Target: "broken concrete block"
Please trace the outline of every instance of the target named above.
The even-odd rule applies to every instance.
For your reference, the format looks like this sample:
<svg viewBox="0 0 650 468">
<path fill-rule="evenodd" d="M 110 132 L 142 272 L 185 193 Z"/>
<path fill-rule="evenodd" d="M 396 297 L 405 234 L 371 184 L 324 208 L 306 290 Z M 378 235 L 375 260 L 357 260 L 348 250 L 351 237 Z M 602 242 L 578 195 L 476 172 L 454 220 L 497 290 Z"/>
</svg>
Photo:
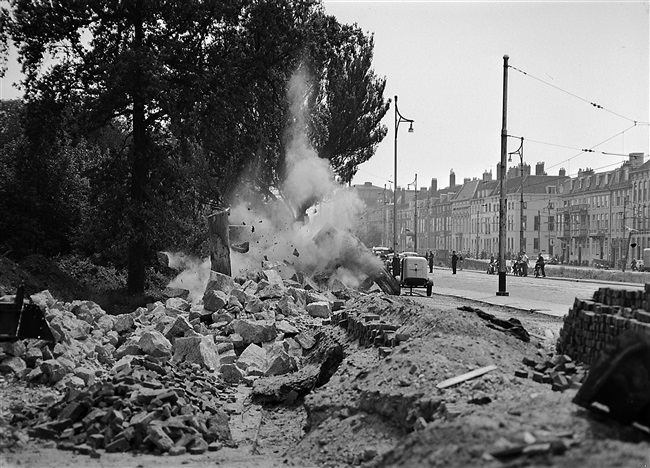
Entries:
<svg viewBox="0 0 650 468">
<path fill-rule="evenodd" d="M 209 335 L 207 336 L 196 336 L 177 338 L 174 344 L 173 362 L 185 362 L 196 363 L 208 369 L 215 369 L 219 367 L 219 357 L 216 346 L 212 337 Z"/>
<path fill-rule="evenodd" d="M 113 329 L 120 334 L 134 329 L 135 323 L 133 317 L 129 314 L 123 314 L 115 316 L 115 320 L 114 324 Z"/>
<path fill-rule="evenodd" d="M 264 304 L 262 300 L 257 296 L 253 296 L 245 305 L 244 310 L 246 313 L 253 314 L 261 312 L 264 308 Z"/>
<path fill-rule="evenodd" d="M 125 342 L 121 346 L 115 350 L 114 355 L 115 359 L 120 359 L 125 356 L 130 355 L 138 355 L 142 354 L 139 344 L 139 337 L 135 336 L 129 336 Z"/>
<path fill-rule="evenodd" d="M 218 290 L 206 290 L 206 291 L 203 297 L 203 301 L 204 309 L 213 312 L 223 309 L 228 302 L 229 297 L 225 292 Z"/>
<path fill-rule="evenodd" d="M 169 297 L 165 302 L 165 309 L 174 309 L 179 310 L 185 312 L 189 311 L 191 304 L 186 300 L 179 297 Z"/>
<path fill-rule="evenodd" d="M 265 373 L 266 376 L 281 375 L 297 370 L 297 364 L 294 358 L 285 351 L 282 346 L 273 346 L 267 353 L 267 369 Z"/>
<path fill-rule="evenodd" d="M 221 376 L 225 382 L 230 383 L 239 383 L 243 378 L 243 374 L 241 370 L 234 364 L 225 364 L 220 367 Z"/>
<path fill-rule="evenodd" d="M 283 280 L 279 272 L 275 270 L 272 269 L 262 270 L 262 275 L 270 285 L 279 285 L 283 287 L 284 287 Z"/>
<path fill-rule="evenodd" d="M 150 424 L 147 428 L 147 436 L 150 438 L 151 442 L 163 452 L 168 452 L 174 445 L 173 440 L 165 433 L 160 424 L 154 424 Z"/>
<path fill-rule="evenodd" d="M 281 320 L 276 322 L 276 327 L 278 331 L 278 332 L 283 333 L 286 337 L 286 335 L 293 336 L 297 335 L 299 332 L 298 328 L 297 328 L 289 323 L 289 322 L 285 320 Z"/>
<path fill-rule="evenodd" d="M 306 333 L 301 333 L 293 337 L 296 341 L 304 350 L 308 350 L 312 349 L 315 345 L 316 341 L 313 336 Z"/>
<path fill-rule="evenodd" d="M 67 371 L 64 366 L 54 359 L 50 359 L 42 362 L 40 367 L 44 374 L 48 377 L 48 381 L 53 384 L 59 381 L 66 375 Z"/>
<path fill-rule="evenodd" d="M 223 293 L 229 294 L 235 288 L 235 284 L 233 279 L 229 276 L 214 271 L 210 271 L 210 278 L 207 285 L 206 290 L 207 291 L 215 290 L 225 292 Z"/>
<path fill-rule="evenodd" d="M 317 318 L 324 318 L 326 319 L 330 317 L 331 313 L 331 307 L 329 301 L 319 301 L 315 302 L 312 302 L 307 305 L 305 309 L 310 316 Z"/>
<path fill-rule="evenodd" d="M 91 385 L 95 380 L 96 376 L 94 370 L 88 367 L 82 366 L 74 369 L 75 376 L 79 378 L 83 381 L 85 385 Z"/>
<path fill-rule="evenodd" d="M 242 339 L 245 344 L 256 343 L 260 343 L 274 340 L 277 336 L 277 330 L 274 321 L 266 320 L 255 321 L 242 319 L 236 319 L 229 323 L 234 332 L 241 336 Z"/>
<path fill-rule="evenodd" d="M 328 297 L 323 294 L 313 291 L 307 291 L 306 296 L 306 305 L 308 305 L 315 302 L 326 302 L 330 303 Z"/>
<path fill-rule="evenodd" d="M 252 368 L 255 368 L 265 373 L 267 369 L 267 353 L 265 349 L 255 344 L 249 344 L 239 357 L 237 361 L 237 366 L 245 370 L 248 370 Z"/>
<path fill-rule="evenodd" d="M 193 327 L 185 316 L 178 316 L 172 321 L 166 325 L 163 331 L 163 334 L 166 339 L 173 343 L 176 338 L 185 336 L 186 332 L 193 329 Z"/>
<path fill-rule="evenodd" d="M 21 376 L 23 371 L 27 370 L 27 364 L 21 357 L 12 356 L 3 360 L 0 364 L 0 373 L 12 373 L 18 376 Z"/>
<path fill-rule="evenodd" d="M 172 354 L 172 344 L 163 334 L 154 330 L 149 331 L 145 331 L 140 337 L 138 344 L 141 350 L 146 354 L 155 357 L 170 357 Z"/>
</svg>

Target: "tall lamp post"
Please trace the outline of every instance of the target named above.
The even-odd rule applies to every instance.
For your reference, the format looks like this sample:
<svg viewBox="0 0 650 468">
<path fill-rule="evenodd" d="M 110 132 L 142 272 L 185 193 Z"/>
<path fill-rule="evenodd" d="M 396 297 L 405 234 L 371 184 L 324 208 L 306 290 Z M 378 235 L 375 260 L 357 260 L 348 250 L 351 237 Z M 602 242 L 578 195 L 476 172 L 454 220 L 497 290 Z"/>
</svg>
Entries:
<svg viewBox="0 0 650 468">
<path fill-rule="evenodd" d="M 521 142 L 519 147 L 516 151 L 508 153 L 509 157 L 508 161 L 511 162 L 512 161 L 511 154 L 518 154 L 520 158 L 520 176 L 521 178 L 520 195 L 520 253 L 522 253 L 526 250 L 525 248 L 524 225 L 524 177 L 523 154 L 523 150 L 524 138 L 520 137 Z"/>
<path fill-rule="evenodd" d="M 507 133 L 507 96 L 508 74 L 508 64 L 509 56 L 504 54 L 503 61 L 503 91 L 502 114 L 501 146 L 499 172 L 500 186 L 499 215 L 499 254 L 498 259 L 499 263 L 498 274 L 498 287 L 497 296 L 508 296 L 509 294 L 506 289 L 505 247 L 506 235 L 506 217 L 507 213 L 506 196 L 506 183 L 505 179 L 506 173 Z"/>
<path fill-rule="evenodd" d="M 414 120 L 404 118 L 400 113 L 398 109 L 398 98 L 396 94 L 395 99 L 395 123 L 394 130 L 395 128 L 394 139 L 394 184 L 395 190 L 394 190 L 393 233 L 393 248 L 394 252 L 393 261 L 393 275 L 395 276 L 400 275 L 399 266 L 397 235 L 397 147 L 398 149 L 397 142 L 399 124 L 403 122 L 408 122 L 410 125 L 408 132 L 412 134 Z"/>
</svg>

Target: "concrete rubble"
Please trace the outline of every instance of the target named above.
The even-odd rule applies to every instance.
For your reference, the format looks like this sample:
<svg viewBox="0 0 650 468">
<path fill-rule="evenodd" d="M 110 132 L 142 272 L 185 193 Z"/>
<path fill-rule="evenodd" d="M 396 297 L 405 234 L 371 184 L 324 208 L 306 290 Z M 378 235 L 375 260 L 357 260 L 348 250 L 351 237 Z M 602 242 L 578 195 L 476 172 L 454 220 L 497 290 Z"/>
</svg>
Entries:
<svg viewBox="0 0 650 468">
<path fill-rule="evenodd" d="M 0 371 L 31 384 L 46 384 L 64 395 L 62 399 L 46 408 L 28 409 L 16 414 L 12 422 L 29 429 L 32 436 L 55 439 L 58 447 L 97 457 L 100 449 L 110 452 L 141 451 L 162 454 L 202 453 L 231 443 L 227 403 L 234 401 L 234 387 L 240 384 L 254 386 L 254 393 L 263 401 L 288 401 L 308 392 L 331 375 L 344 357 L 337 337 L 322 327 L 331 323 L 333 314 L 338 325 L 344 320 L 363 343 L 373 341 L 386 347 L 408 337 L 396 335 L 397 327 L 381 323 L 377 317 L 345 313 L 346 303 L 362 295 L 336 282 L 329 288 L 299 274 L 285 280 L 269 263 L 262 270 L 234 279 L 213 271 L 202 301 L 193 304 L 184 299 L 182 290 L 173 291 L 176 296 L 138 308 L 131 313 L 111 316 L 92 301 L 60 302 L 47 291 L 33 295 L 31 299 L 42 308 L 55 337 L 55 343 L 31 340 L 0 344 Z"/>
</svg>

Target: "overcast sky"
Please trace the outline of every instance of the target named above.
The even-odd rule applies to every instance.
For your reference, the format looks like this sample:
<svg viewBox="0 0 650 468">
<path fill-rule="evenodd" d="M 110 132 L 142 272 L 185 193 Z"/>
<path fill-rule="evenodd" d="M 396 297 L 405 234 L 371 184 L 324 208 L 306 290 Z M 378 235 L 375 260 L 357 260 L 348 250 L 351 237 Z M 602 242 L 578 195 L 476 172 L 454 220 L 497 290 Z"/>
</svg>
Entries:
<svg viewBox="0 0 650 468">
<path fill-rule="evenodd" d="M 432 177 L 438 178 L 438 188 L 448 187 L 450 170 L 454 169 L 457 183 L 466 178 L 481 177 L 485 170 L 491 170 L 496 180 L 496 166 L 500 159 L 503 87 L 503 55 L 509 55 L 509 65 L 527 74 L 509 68 L 507 127 L 508 134 L 524 138 L 524 160 L 534 168 L 537 162 L 544 162 L 548 175 L 556 175 L 563 166 L 569 175 L 587 167 L 600 171 L 616 168 L 625 158 L 621 156 L 580 152 L 582 148 L 608 153 L 649 152 L 649 2 L 407 2 L 325 0 L 325 10 L 343 23 L 355 23 L 375 37 L 374 67 L 376 74 L 387 78 L 385 98 L 398 97 L 398 109 L 404 117 L 415 120 L 414 133 L 408 133 L 408 124 L 400 124 L 398 135 L 398 185 L 411 184 L 418 173 L 418 186 L 429 186 Z M 373 159 L 362 165 L 353 182 L 358 185 L 368 181 L 381 187 L 393 179 L 394 145 L 394 110 L 392 106 L 384 121 L 389 131 Z M 521 142 L 511 137 L 507 151 L 515 151 Z M 520 157 L 513 155 L 513 165 Z"/>
<path fill-rule="evenodd" d="M 649 2 L 520 2 L 348 1 L 324 0 L 325 10 L 343 23 L 355 23 L 375 37 L 374 67 L 376 74 L 387 78 L 385 98 L 398 97 L 399 110 L 404 117 L 415 120 L 414 133 L 408 133 L 408 124 L 401 124 L 398 133 L 398 186 L 413 182 L 417 173 L 419 187 L 429 186 L 432 178 L 437 178 L 439 189 L 448 186 L 450 170 L 455 171 L 457 183 L 466 178 L 480 177 L 487 169 L 496 179 L 496 166 L 500 158 L 500 139 L 502 122 L 503 56 L 509 54 L 508 103 L 507 134 L 524 138 L 524 160 L 534 168 L 537 162 L 544 162 L 547 173 L 554 176 L 563 166 L 571 176 L 585 167 L 603 171 L 619 166 L 629 152 L 649 153 L 650 50 Z M 378 186 L 392 186 L 394 156 L 394 106 L 383 120 L 389 132 L 372 159 L 362 165 L 353 182 L 358 185 L 368 181 Z M 18 64 L 10 62 L 8 75 L 1 81 L 1 98 L 17 98 L 20 94 L 12 85 L 19 77 Z M 508 151 L 516 151 L 520 141 L 510 137 Z M 582 153 L 584 147 L 598 152 Z M 513 155 L 513 165 L 520 157 Z"/>
</svg>

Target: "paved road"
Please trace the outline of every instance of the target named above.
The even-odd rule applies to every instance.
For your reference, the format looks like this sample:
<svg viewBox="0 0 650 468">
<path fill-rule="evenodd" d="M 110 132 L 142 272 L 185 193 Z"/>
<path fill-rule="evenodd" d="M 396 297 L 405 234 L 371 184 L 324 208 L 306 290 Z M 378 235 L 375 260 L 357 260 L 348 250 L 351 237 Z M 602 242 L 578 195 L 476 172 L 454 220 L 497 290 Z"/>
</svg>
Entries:
<svg viewBox="0 0 650 468">
<path fill-rule="evenodd" d="M 599 287 L 614 287 L 624 289 L 643 289 L 643 284 L 617 283 L 609 283 L 586 280 L 578 280 L 566 278 L 554 278 L 517 277 L 509 275 L 506 278 L 506 290 L 509 296 L 497 296 L 498 284 L 498 275 L 489 275 L 484 272 L 469 270 L 458 270 L 456 275 L 451 275 L 451 270 L 443 268 L 435 268 L 433 276 L 434 284 L 433 293 L 461 297 L 492 304 L 513 307 L 519 309 L 538 312 L 560 317 L 566 314 L 573 304 L 576 297 L 583 299 L 590 299 Z M 418 295 L 424 294 L 424 290 L 414 290 Z M 401 294 L 408 294 L 408 289 L 403 289 Z"/>
</svg>

